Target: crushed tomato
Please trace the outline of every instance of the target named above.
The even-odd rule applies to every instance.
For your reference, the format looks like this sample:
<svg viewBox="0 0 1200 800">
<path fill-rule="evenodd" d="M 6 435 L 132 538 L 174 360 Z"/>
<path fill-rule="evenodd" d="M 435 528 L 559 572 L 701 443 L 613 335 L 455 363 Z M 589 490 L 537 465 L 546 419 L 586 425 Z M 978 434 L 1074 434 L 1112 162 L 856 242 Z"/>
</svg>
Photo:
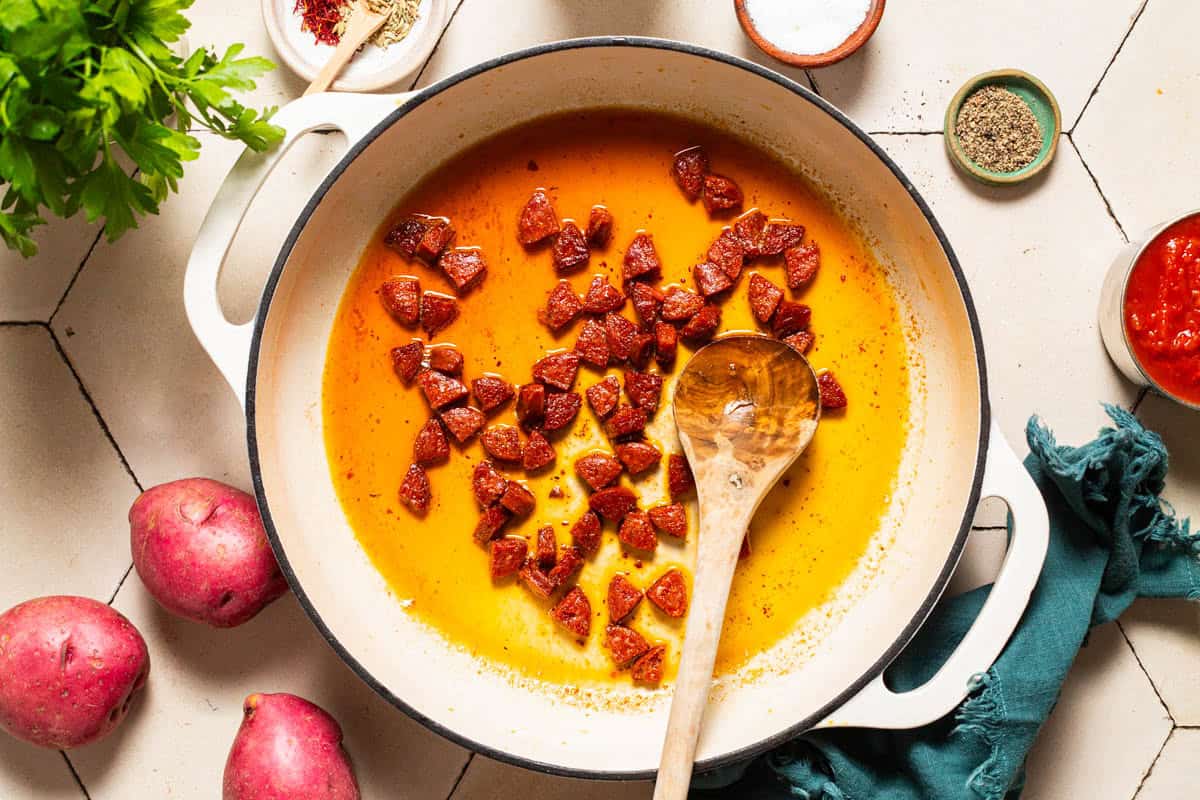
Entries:
<svg viewBox="0 0 1200 800">
<path fill-rule="evenodd" d="M 1124 314 L 1127 335 L 1135 356 L 1145 372 L 1167 392 L 1193 403 L 1200 403 L 1200 215 L 1174 223 L 1159 234 L 1141 253 L 1131 273 L 1125 295 Z"/>
</svg>

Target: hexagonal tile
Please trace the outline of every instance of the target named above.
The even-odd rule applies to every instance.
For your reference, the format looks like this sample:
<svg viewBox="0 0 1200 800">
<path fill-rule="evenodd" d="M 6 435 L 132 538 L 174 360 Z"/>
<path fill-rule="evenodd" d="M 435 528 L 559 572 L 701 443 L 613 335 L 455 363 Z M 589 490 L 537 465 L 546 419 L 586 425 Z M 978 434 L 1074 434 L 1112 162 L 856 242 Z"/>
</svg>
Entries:
<svg viewBox="0 0 1200 800">
<path fill-rule="evenodd" d="M 197 229 L 220 183 L 241 150 L 239 145 L 203 133 L 201 159 L 188 165 L 179 194 L 168 199 L 160 212 L 113 244 L 99 243 L 53 322 L 59 338 L 139 479 L 147 486 L 197 473 L 245 486 L 249 485 L 243 416 L 232 393 L 200 345 L 187 322 L 182 299 L 183 273 Z M 222 295 L 230 318 L 243 321 L 252 315 L 268 271 L 292 221 L 344 148 L 341 136 L 313 135 L 299 141 L 266 184 L 234 244 L 222 278 Z"/>
<path fill-rule="evenodd" d="M 1175 800 L 1195 795 L 1196 764 L 1200 762 L 1200 730 L 1176 729 L 1171 735 L 1136 796 L 1136 800 Z"/>
<path fill-rule="evenodd" d="M 0 610 L 35 596 L 68 593 L 108 600 L 130 562 L 125 510 L 137 495 L 139 490 L 124 468 L 44 326 L 4 326 L 0 328 L 0 437 L 5 457 L 0 460 L 0 557 L 4 574 L 0 584 Z"/>
<path fill-rule="evenodd" d="M 1122 617 L 1121 624 L 1154 685 L 1178 724 L 1200 725 L 1200 676 L 1195 667 L 1200 659 L 1200 607 L 1194 601 L 1182 600 L 1143 599 L 1136 602 Z"/>
<path fill-rule="evenodd" d="M 0 732 L 0 796 L 8 800 L 86 800 L 59 752 L 32 747 Z"/>
<path fill-rule="evenodd" d="M 224 762 L 240 722 L 243 699 L 253 692 L 293 692 L 322 706 L 340 722 L 365 797 L 444 798 L 459 775 L 468 753 L 417 724 L 377 696 L 346 667 L 328 647 L 289 593 L 248 623 L 236 629 L 218 630 L 167 615 L 149 596 L 136 575 L 130 575 L 114 604 L 138 626 L 150 643 L 152 667 L 147 689 L 124 724 L 108 739 L 71 755 L 92 800 L 124 800 L 137 797 L 206 800 L 219 794 Z"/>
<path fill-rule="evenodd" d="M 67 220 L 47 218 L 48 224 L 35 228 L 34 237 L 39 246 L 39 252 L 28 259 L 0 244 L 0 321 L 47 321 L 88 252 L 99 231 L 98 227 L 87 223 L 82 212 Z"/>
<path fill-rule="evenodd" d="M 1200 165 L 1195 152 L 1195 110 L 1200 101 L 1200 83 L 1197 79 L 1193 32 L 1200 23 L 1200 6 L 1194 3 L 1149 3 L 1074 132 L 1074 138 L 1129 236 L 1136 239 L 1144 230 L 1175 215 L 1198 207 L 1194 186 L 1200 178 Z"/>
<path fill-rule="evenodd" d="M 1028 758 L 1026 785 L 1022 800 L 1058 800 L 1071 797 L 1086 797 L 1090 800 L 1127 800 L 1133 796 L 1171 730 L 1171 722 L 1117 627 L 1112 623 L 1094 629 L 1071 669 L 1058 702 Z"/>
<path fill-rule="evenodd" d="M 630 800 L 652 797 L 654 785 L 650 782 L 619 782 L 587 781 L 546 775 L 506 765 L 476 754 L 450 800 L 487 800 L 519 797 L 523 800 L 549 800 L 568 797 L 574 800 Z"/>
<path fill-rule="evenodd" d="M 946 107 L 957 89 L 975 73 L 1016 66 L 1036 75 L 1048 85 L 1060 104 L 1065 127 L 1073 123 L 1144 0 L 1116 0 L 1099 4 L 1085 0 L 1059 0 L 1051 11 L 1040 3 L 963 3 L 952 0 L 922 0 L 889 5 L 874 36 L 858 53 L 838 64 L 812 72 L 819 91 L 869 130 L 916 131 L 941 130 Z"/>
</svg>

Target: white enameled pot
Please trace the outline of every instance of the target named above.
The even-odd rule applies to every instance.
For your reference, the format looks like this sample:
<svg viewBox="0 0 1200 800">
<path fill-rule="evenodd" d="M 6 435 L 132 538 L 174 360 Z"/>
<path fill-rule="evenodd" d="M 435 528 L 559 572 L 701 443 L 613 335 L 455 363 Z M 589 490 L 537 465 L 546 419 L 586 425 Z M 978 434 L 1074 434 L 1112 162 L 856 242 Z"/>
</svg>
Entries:
<svg viewBox="0 0 1200 800">
<path fill-rule="evenodd" d="M 807 173 L 866 231 L 881 262 L 890 264 L 923 368 L 913 393 L 912 422 L 900 478 L 910 491 L 898 493 L 880 534 L 888 541 L 870 580 L 821 637 L 813 652 L 791 667 L 727 685 L 711 702 L 698 750 L 699 771 L 754 754 L 816 726 L 916 727 L 943 716 L 961 701 L 1005 646 L 1038 579 L 1047 544 L 1047 512 L 1034 484 L 990 421 L 984 360 L 977 320 L 962 273 L 940 227 L 907 178 L 869 137 L 824 100 L 783 76 L 737 58 L 680 43 L 629 37 L 604 37 L 548 44 L 484 63 L 415 93 L 390 97 L 326 94 L 295 100 L 275 117 L 289 132 L 282 146 L 267 154 L 246 153 L 231 170 L 202 226 L 187 269 L 185 299 L 190 322 L 246 409 L 249 454 L 258 501 L 279 562 L 304 607 L 334 649 L 373 688 L 402 710 L 465 747 L 529 768 L 592 778 L 648 778 L 657 766 L 667 715 L 667 704 L 593 708 L 562 703 L 505 679 L 414 621 L 388 591 L 347 525 L 329 476 L 321 428 L 321 375 L 335 308 L 360 253 L 403 188 L 458 151 L 518 122 L 564 110 L 610 105 L 665 110 L 736 132 Z M 221 263 L 253 195 L 283 152 L 305 132 L 343 130 L 350 150 L 314 194 L 281 248 L 253 323 L 229 324 L 218 305 L 216 285 Z M 887 689 L 880 674 L 920 626 L 945 588 L 958 561 L 978 500 L 999 496 L 1010 506 L 1015 526 L 1004 565 L 977 622 L 943 668 L 925 686 L 900 694 Z"/>
</svg>

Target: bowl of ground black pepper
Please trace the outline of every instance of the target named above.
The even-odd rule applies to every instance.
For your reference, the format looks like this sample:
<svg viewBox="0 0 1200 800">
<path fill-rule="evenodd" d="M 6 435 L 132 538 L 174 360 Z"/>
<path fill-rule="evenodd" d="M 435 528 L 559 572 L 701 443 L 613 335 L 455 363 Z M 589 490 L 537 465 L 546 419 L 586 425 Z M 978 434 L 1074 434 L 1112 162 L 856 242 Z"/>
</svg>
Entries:
<svg viewBox="0 0 1200 800">
<path fill-rule="evenodd" d="M 989 185 L 1009 185 L 1026 181 L 1043 171 L 1054 158 L 1061 129 L 1061 116 L 1055 97 L 1040 80 L 1021 70 L 1005 69 L 980 74 L 968 80 L 955 95 L 947 109 L 944 126 L 946 149 L 952 161 L 969 176 Z"/>
</svg>

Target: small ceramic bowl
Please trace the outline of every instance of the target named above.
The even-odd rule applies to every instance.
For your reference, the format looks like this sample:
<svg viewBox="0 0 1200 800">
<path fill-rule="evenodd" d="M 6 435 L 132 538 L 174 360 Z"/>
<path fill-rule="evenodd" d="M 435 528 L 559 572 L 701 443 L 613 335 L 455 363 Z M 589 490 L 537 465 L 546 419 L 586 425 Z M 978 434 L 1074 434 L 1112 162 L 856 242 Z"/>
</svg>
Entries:
<svg viewBox="0 0 1200 800">
<path fill-rule="evenodd" d="M 446 20 L 447 0 L 421 0 L 416 21 L 407 36 L 383 50 L 368 42 L 354 57 L 330 87 L 332 91 L 369 92 L 382 90 L 393 86 L 419 68 L 433 51 Z M 302 78 L 311 82 L 334 51 L 334 47 L 316 43 L 312 34 L 301 29 L 301 16 L 295 12 L 295 0 L 261 0 L 262 15 L 272 44 L 284 63 Z"/>
<path fill-rule="evenodd" d="M 949 157 L 966 174 L 984 183 L 992 185 L 1012 185 L 1032 178 L 1047 167 L 1055 155 L 1061 131 L 1061 114 L 1055 97 L 1041 81 L 1028 73 L 1015 69 L 1003 69 L 979 74 L 967 81 L 954 96 L 947 109 L 944 124 L 944 139 Z M 965 153 L 955 131 L 958 114 L 965 100 L 978 89 L 988 85 L 995 85 L 1008 90 L 1019 96 L 1030 107 L 1042 130 L 1042 147 L 1031 163 L 1017 171 L 1004 173 L 988 170 L 972 161 Z"/>
<path fill-rule="evenodd" d="M 734 0 L 736 16 L 745 33 L 761 50 L 777 60 L 792 66 L 802 68 L 817 68 L 827 66 L 843 60 L 861 48 L 875 31 L 883 14 L 886 0 L 873 0 L 864 20 L 840 45 L 823 53 L 815 54 L 799 54 L 782 49 L 772 42 L 768 34 L 760 30 L 746 8 L 746 0 Z"/>
</svg>

